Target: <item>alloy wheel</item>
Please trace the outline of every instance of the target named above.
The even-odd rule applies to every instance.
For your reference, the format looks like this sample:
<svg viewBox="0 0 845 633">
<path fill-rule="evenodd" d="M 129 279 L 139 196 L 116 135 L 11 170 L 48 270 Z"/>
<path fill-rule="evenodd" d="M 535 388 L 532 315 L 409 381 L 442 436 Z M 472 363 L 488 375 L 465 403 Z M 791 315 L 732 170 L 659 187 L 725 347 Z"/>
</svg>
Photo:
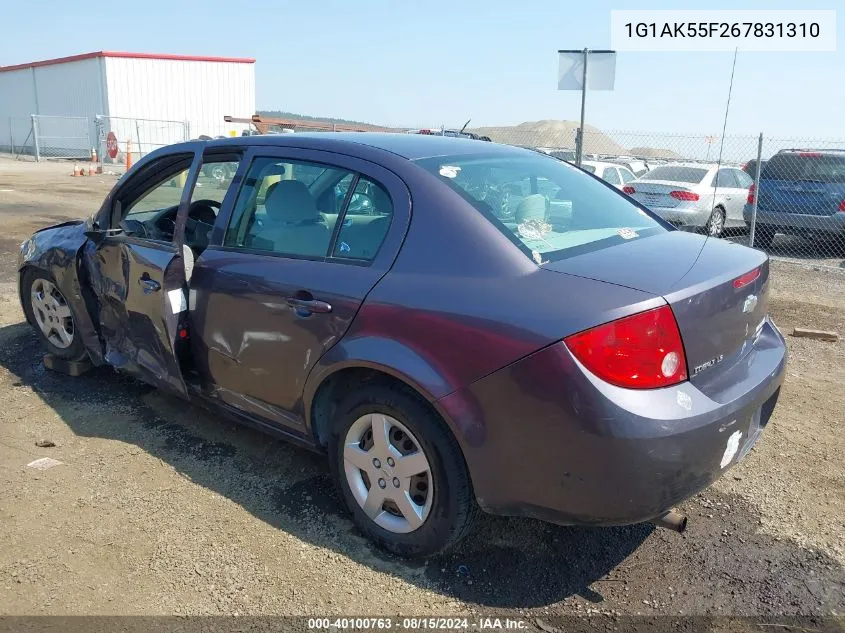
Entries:
<svg viewBox="0 0 845 633">
<path fill-rule="evenodd" d="M 32 313 L 39 328 L 47 340 L 57 348 L 66 349 L 72 345 L 74 338 L 74 324 L 70 309 L 63 295 L 53 283 L 45 279 L 39 278 L 34 281 L 31 287 L 31 301 Z"/>
<path fill-rule="evenodd" d="M 724 227 L 724 217 L 722 212 L 718 209 L 715 209 L 711 215 L 707 227 L 709 236 L 716 237 L 720 236 Z"/>
<path fill-rule="evenodd" d="M 343 450 L 344 470 L 347 483 L 353 496 L 366 515 L 378 526 L 393 533 L 406 533 L 413 532 L 424 524 L 432 508 L 435 493 L 429 460 L 416 437 L 400 422 L 391 416 L 378 413 L 362 415 L 353 423 L 346 434 Z"/>
</svg>

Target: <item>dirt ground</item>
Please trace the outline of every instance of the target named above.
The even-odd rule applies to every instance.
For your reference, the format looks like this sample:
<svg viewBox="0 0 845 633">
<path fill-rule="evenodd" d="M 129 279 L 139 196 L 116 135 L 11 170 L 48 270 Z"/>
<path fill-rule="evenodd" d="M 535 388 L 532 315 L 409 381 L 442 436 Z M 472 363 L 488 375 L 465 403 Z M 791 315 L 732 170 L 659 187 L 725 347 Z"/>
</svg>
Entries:
<svg viewBox="0 0 845 633">
<path fill-rule="evenodd" d="M 71 178 L 69 166 L 0 161 L 0 522 L 0 614 L 251 614 L 468 615 L 493 612 L 537 621 L 570 614 L 844 615 L 845 599 L 845 341 L 830 343 L 788 337 L 790 357 L 785 386 L 772 420 L 757 447 L 724 478 L 680 507 L 691 517 L 688 531 L 681 535 L 646 526 L 594 529 L 561 527 L 530 520 L 482 517 L 477 533 L 453 553 L 422 563 L 408 563 L 377 552 L 353 529 L 331 487 L 323 458 L 232 424 L 105 368 L 75 379 L 45 370 L 36 338 L 24 322 L 16 291 L 15 263 L 19 243 L 37 227 L 94 212 L 117 176 Z M 845 333 L 845 273 L 773 262 L 771 312 L 785 334 L 796 325 Z M 60 460 L 62 464 L 42 472 L 25 466 L 40 456 Z M 38 439 L 53 440 L 55 448 L 37 448 Z"/>
</svg>

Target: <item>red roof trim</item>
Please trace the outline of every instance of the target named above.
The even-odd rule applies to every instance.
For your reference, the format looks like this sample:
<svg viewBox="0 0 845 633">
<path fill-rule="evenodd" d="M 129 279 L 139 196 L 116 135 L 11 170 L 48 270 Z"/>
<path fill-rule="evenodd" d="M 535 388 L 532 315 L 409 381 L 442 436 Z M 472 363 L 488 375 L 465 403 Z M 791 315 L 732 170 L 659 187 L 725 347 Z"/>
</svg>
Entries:
<svg viewBox="0 0 845 633">
<path fill-rule="evenodd" d="M 240 63 L 255 63 L 255 58 L 244 58 L 182 55 L 170 54 L 137 53 L 108 51 L 99 51 L 88 53 L 9 66 L 0 66 L 0 72 L 73 62 L 88 59 L 103 57 L 186 61 L 215 62 Z"/>
</svg>

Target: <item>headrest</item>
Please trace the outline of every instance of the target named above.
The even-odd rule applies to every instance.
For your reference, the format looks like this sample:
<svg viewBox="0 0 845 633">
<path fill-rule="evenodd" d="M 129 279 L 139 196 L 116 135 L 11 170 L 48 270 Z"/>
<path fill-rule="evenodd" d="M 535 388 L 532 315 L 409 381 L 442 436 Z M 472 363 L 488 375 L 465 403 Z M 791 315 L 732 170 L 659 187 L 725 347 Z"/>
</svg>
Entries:
<svg viewBox="0 0 845 633">
<path fill-rule="evenodd" d="M 265 200 L 265 209 L 268 216 L 271 220 L 286 222 L 314 221 L 319 219 L 316 203 L 305 184 L 295 180 L 282 180 L 268 188 Z"/>
<path fill-rule="evenodd" d="M 545 220 L 546 212 L 546 198 L 541 194 L 532 194 L 524 198 L 519 204 L 516 211 L 516 221 L 523 222 L 532 219 L 536 219 Z"/>
</svg>

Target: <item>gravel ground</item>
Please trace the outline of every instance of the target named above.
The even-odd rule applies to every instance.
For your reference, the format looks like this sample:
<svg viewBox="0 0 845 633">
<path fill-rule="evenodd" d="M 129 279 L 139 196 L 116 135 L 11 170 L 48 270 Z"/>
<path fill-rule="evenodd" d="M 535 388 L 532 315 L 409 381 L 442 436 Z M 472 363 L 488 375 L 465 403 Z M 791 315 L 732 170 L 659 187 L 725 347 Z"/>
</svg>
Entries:
<svg viewBox="0 0 845 633">
<path fill-rule="evenodd" d="M 15 258 L 19 242 L 36 227 L 94 211 L 117 177 L 71 178 L 69 166 L 24 164 L 0 159 L 0 513 L 5 540 L 0 552 L 0 614 L 261 614 L 468 615 L 495 613 L 523 618 L 542 630 L 556 616 L 579 614 L 843 616 L 845 607 L 845 341 L 830 343 L 788 337 L 790 361 L 781 400 L 759 445 L 721 481 L 681 506 L 691 519 L 683 536 L 645 526 L 597 529 L 559 527 L 530 520 L 483 517 L 474 536 L 451 554 L 421 563 L 408 563 L 377 552 L 357 533 L 340 507 L 321 457 L 233 424 L 104 368 L 74 379 L 45 370 L 35 336 L 24 322 L 15 289 Z M 773 262 L 771 312 L 785 334 L 795 325 L 845 332 L 845 274 Z M 45 472 L 24 467 L 40 456 L 62 461 Z M 49 439 L 57 446 L 40 449 L 39 439 Z"/>
</svg>

